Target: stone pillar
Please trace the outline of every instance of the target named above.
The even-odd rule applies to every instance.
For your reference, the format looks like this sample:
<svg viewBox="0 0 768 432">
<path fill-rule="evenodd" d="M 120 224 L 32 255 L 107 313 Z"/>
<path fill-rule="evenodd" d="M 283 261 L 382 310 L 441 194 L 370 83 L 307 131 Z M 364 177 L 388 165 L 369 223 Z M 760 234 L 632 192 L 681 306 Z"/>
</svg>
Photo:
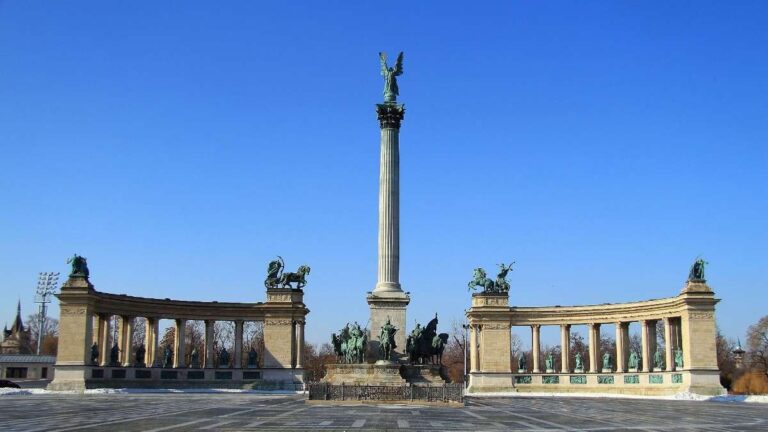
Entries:
<svg viewBox="0 0 768 432">
<path fill-rule="evenodd" d="M 471 324 L 470 327 L 470 372 L 476 372 L 479 370 L 478 353 L 478 341 L 477 334 L 478 328 L 476 324 Z"/>
<path fill-rule="evenodd" d="M 570 373 L 569 361 L 570 359 L 570 331 L 571 325 L 567 324 L 561 324 L 561 373 Z"/>
<path fill-rule="evenodd" d="M 175 326 L 174 350 L 173 367 L 176 368 L 182 368 L 186 367 L 186 337 L 185 333 L 186 323 L 186 319 L 175 319 Z"/>
<path fill-rule="evenodd" d="M 651 321 L 647 320 L 640 321 L 641 325 L 642 362 L 642 372 L 651 372 L 653 358 L 652 357 L 650 343 L 649 339 L 650 337 L 650 333 L 649 328 Z"/>
<path fill-rule="evenodd" d="M 296 368 L 300 369 L 303 368 L 303 364 L 304 346 L 304 321 L 296 321 Z"/>
<path fill-rule="evenodd" d="M 652 360 L 658 348 L 658 344 L 657 342 L 658 338 L 657 327 L 657 320 L 649 320 L 648 325 L 648 330 L 649 334 L 648 339 L 649 348 L 651 357 L 649 361 L 651 361 L 651 370 L 653 370 L 653 364 Z"/>
<path fill-rule="evenodd" d="M 91 315 L 92 335 L 92 340 L 89 344 L 89 351 L 92 344 L 95 343 L 100 346 L 99 341 L 101 333 L 100 328 L 100 320 L 98 314 Z"/>
<path fill-rule="evenodd" d="M 99 343 L 99 362 L 100 366 L 104 367 L 109 365 L 110 357 L 110 351 L 111 347 L 109 343 L 110 341 L 110 315 L 106 314 L 99 314 L 99 326 L 100 330 Z"/>
<path fill-rule="evenodd" d="M 674 371 L 674 359 L 673 355 L 674 349 L 674 343 L 672 337 L 671 319 L 668 317 L 663 318 L 664 325 L 665 345 L 665 371 Z"/>
<path fill-rule="evenodd" d="M 539 324 L 531 325 L 532 335 L 532 373 L 541 373 L 540 366 L 540 326 Z"/>
<path fill-rule="evenodd" d="M 121 318 L 122 327 L 121 344 L 122 365 L 125 367 L 130 367 L 134 364 L 133 352 L 133 348 L 132 344 L 134 331 L 133 317 L 123 315 Z"/>
<path fill-rule="evenodd" d="M 624 336 L 625 332 L 625 323 L 618 322 L 615 324 L 616 346 L 616 373 L 622 373 L 626 371 L 625 364 L 626 366 L 626 348 L 625 343 L 626 341 Z"/>
<path fill-rule="evenodd" d="M 159 329 L 159 318 L 152 318 L 152 342 L 151 348 L 147 349 L 152 352 L 152 367 L 162 367 L 163 360 L 163 356 L 161 352 L 159 342 L 160 342 Z"/>
<path fill-rule="evenodd" d="M 591 323 L 589 330 L 589 362 L 590 360 L 589 371 L 591 373 L 597 373 L 601 370 L 598 366 L 600 362 L 601 358 L 600 347 L 600 323 Z"/>
<path fill-rule="evenodd" d="M 377 352 L 379 343 L 374 336 L 388 319 L 398 330 L 394 337 L 397 347 L 394 357 L 404 358 L 407 332 L 406 323 L 406 308 L 411 298 L 402 290 L 399 280 L 399 135 L 401 121 L 404 117 L 404 106 L 396 103 L 377 104 L 377 113 L 381 130 L 381 140 L 379 195 L 378 256 L 378 280 L 374 290 L 368 295 L 367 300 L 370 307 L 369 350 Z"/>
<path fill-rule="evenodd" d="M 235 320 L 234 360 L 233 364 L 233 368 L 237 369 L 242 368 L 242 358 L 243 354 L 242 350 L 243 346 L 243 334 L 244 320 Z"/>
<path fill-rule="evenodd" d="M 144 361 L 146 367 L 152 367 L 154 360 L 153 339 L 152 331 L 153 329 L 153 318 L 145 317 L 145 356 Z"/>
<path fill-rule="evenodd" d="M 214 362 L 214 320 L 205 320 L 205 349 L 204 368 L 213 368 L 215 363 Z"/>
<path fill-rule="evenodd" d="M 58 296 L 60 305 L 59 326 L 59 340 L 54 377 L 48 388 L 52 390 L 84 390 L 86 380 L 91 378 L 91 348 L 94 341 L 94 314 L 92 297 L 93 293 L 93 287 L 85 277 L 70 277 L 62 286 Z"/>
</svg>

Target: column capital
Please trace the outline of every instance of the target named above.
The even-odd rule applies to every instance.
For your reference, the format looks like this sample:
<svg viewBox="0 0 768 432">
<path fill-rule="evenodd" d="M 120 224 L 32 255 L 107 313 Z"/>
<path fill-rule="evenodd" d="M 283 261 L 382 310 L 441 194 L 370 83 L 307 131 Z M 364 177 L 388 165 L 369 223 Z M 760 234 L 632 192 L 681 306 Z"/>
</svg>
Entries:
<svg viewBox="0 0 768 432">
<path fill-rule="evenodd" d="M 376 104 L 376 110 L 381 129 L 390 128 L 399 129 L 404 116 L 404 105 L 393 103 L 385 103 L 381 104 Z"/>
<path fill-rule="evenodd" d="M 530 326 L 532 329 L 536 329 L 537 330 L 541 328 L 541 325 L 539 324 L 532 324 Z"/>
</svg>

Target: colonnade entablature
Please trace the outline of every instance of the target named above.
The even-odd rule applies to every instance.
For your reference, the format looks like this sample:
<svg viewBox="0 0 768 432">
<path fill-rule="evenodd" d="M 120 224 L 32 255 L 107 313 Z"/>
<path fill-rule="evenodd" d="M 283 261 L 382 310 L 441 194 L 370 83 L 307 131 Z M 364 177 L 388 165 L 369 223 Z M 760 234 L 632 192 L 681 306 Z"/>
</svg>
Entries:
<svg viewBox="0 0 768 432">
<path fill-rule="evenodd" d="M 212 301 L 208 302 L 149 298 L 107 293 L 96 291 L 86 275 L 70 275 L 58 296 L 60 303 L 60 330 L 55 378 L 49 388 L 61 390 L 107 387 L 155 386 L 170 387 L 201 386 L 236 387 L 257 382 L 271 385 L 302 384 L 304 379 L 303 361 L 304 329 L 308 310 L 303 302 L 303 290 L 288 288 L 267 288 L 265 302 L 241 303 Z M 232 353 L 215 353 L 214 325 L 218 322 L 232 322 L 234 326 Z M 262 323 L 263 349 L 248 352 L 243 351 L 244 326 L 249 322 Z M 204 322 L 202 353 L 189 349 L 185 331 L 188 321 Z M 160 320 L 170 320 L 174 329 L 172 345 L 160 346 Z M 136 319 L 144 319 L 144 342 L 137 349 L 133 342 Z"/>
<path fill-rule="evenodd" d="M 719 383 L 715 344 L 716 332 L 714 313 L 715 304 L 719 301 L 704 280 L 689 280 L 680 294 L 674 297 L 627 303 L 574 306 L 522 307 L 509 305 L 508 293 L 474 293 L 471 308 L 466 312 L 470 331 L 470 361 L 469 392 L 510 391 L 582 392 L 586 391 L 643 394 L 670 394 L 685 391 L 719 395 L 723 390 Z M 554 359 L 551 352 L 544 356 L 541 345 L 541 327 L 556 326 L 560 333 L 559 358 Z M 588 353 L 571 352 L 571 326 L 583 325 L 588 328 Z M 523 352 L 513 365 L 511 334 L 519 331 L 521 339 L 529 337 L 531 350 L 528 356 Z M 601 348 L 601 326 L 615 326 L 615 345 L 610 349 Z M 639 323 L 641 344 L 639 352 L 630 350 L 629 325 Z M 657 346 L 657 325 L 663 322 L 663 349 Z M 588 354 L 588 363 L 583 356 Z"/>
</svg>

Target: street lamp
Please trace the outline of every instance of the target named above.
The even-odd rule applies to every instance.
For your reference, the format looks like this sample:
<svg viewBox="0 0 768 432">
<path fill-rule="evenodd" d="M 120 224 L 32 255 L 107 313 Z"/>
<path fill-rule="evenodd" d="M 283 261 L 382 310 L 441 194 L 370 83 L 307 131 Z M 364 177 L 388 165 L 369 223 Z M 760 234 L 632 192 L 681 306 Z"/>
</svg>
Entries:
<svg viewBox="0 0 768 432">
<path fill-rule="evenodd" d="M 58 272 L 40 272 L 38 278 L 38 282 L 36 291 L 35 302 L 39 304 L 39 317 L 37 341 L 36 354 L 40 355 L 42 340 L 44 336 L 44 328 L 48 303 L 50 303 L 50 296 L 55 293 L 57 286 L 60 273 Z"/>
<path fill-rule="evenodd" d="M 462 324 L 462 328 L 464 329 L 463 340 L 463 345 L 464 351 L 463 355 L 464 377 L 464 382 L 465 388 L 467 385 L 467 332 L 470 327 L 469 324 Z"/>
</svg>

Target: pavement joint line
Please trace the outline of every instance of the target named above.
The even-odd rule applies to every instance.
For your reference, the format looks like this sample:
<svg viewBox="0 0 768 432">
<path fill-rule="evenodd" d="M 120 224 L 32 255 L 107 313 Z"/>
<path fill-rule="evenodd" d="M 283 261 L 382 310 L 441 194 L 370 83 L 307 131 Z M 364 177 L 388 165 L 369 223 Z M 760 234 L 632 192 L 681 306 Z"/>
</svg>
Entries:
<svg viewBox="0 0 768 432">
<path fill-rule="evenodd" d="M 204 430 L 208 430 L 217 428 L 221 426 L 235 422 L 235 420 L 226 420 L 228 421 L 223 421 L 218 423 L 214 423 L 214 424 L 201 427 L 198 429 Z"/>
<path fill-rule="evenodd" d="M 535 417 L 529 416 L 523 414 L 508 410 L 498 409 L 498 411 L 504 412 L 511 415 L 524 418 L 525 419 L 539 423 L 545 424 L 558 429 L 558 430 L 562 430 L 572 432 L 578 431 L 578 429 L 571 428 L 554 422 L 551 422 L 547 420 L 539 419 Z"/>
<path fill-rule="evenodd" d="M 356 428 L 360 428 L 364 426 L 366 422 L 366 419 L 357 419 L 359 420 L 355 420 L 351 427 Z"/>
<path fill-rule="evenodd" d="M 319 422 L 319 426 L 329 426 L 334 422 L 331 420 L 326 420 L 328 421 L 324 421 L 320 423 Z"/>
<path fill-rule="evenodd" d="M 145 432 L 159 432 L 167 430 L 179 428 L 189 426 L 193 424 L 201 423 L 205 421 L 208 421 L 210 419 L 197 419 L 199 420 L 195 420 L 179 424 L 171 425 L 144 431 Z"/>
<path fill-rule="evenodd" d="M 264 405 L 257 405 L 256 407 L 244 410 L 234 412 L 217 416 L 218 417 L 222 418 L 243 414 L 249 412 L 255 411 L 264 408 Z"/>
<path fill-rule="evenodd" d="M 97 420 L 87 424 L 53 430 L 50 432 L 63 432 L 67 431 L 112 424 L 123 423 L 131 421 L 140 420 L 157 417 L 180 414 L 190 412 L 200 411 L 199 407 L 194 409 L 178 410 L 180 411 L 169 412 L 161 414 L 153 413 L 149 415 L 120 419 L 112 421 L 103 421 Z M 202 421 L 206 421 L 209 419 L 204 419 Z M 153 431 L 144 431 L 147 432 L 155 432 Z M 46 431 L 50 429 L 42 429 Z"/>
</svg>

